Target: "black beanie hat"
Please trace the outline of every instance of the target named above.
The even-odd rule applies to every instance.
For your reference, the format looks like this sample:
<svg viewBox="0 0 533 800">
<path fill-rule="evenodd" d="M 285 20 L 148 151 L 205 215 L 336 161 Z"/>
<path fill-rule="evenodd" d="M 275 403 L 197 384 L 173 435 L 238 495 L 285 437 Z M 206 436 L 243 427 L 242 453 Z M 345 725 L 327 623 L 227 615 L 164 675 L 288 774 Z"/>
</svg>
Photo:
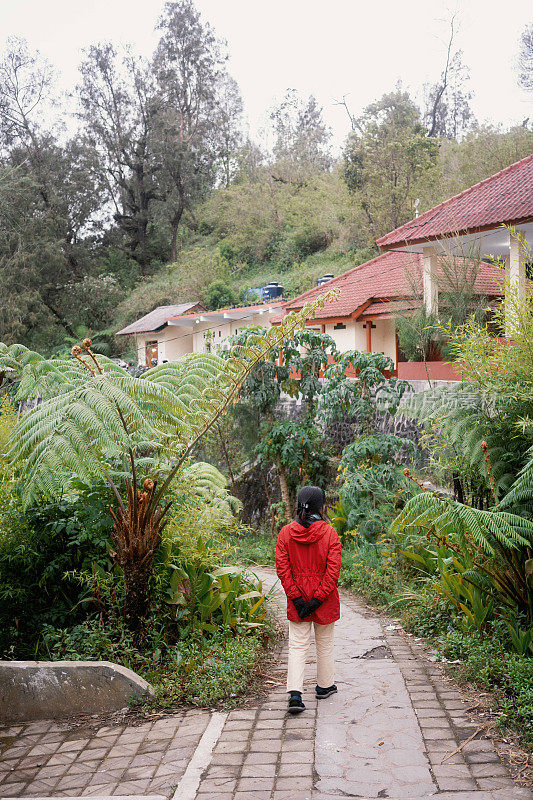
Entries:
<svg viewBox="0 0 533 800">
<path fill-rule="evenodd" d="M 297 495 L 297 513 L 318 514 L 324 505 L 326 500 L 324 490 L 317 486 L 305 486 L 300 489 Z"/>
</svg>

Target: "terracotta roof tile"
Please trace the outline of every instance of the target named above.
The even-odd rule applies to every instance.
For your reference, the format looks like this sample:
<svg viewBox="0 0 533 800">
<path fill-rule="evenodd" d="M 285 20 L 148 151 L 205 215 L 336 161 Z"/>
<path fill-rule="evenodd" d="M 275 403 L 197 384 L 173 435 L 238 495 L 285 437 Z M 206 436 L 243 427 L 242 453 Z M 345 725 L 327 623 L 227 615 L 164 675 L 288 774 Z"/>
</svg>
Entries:
<svg viewBox="0 0 533 800">
<path fill-rule="evenodd" d="M 280 300 L 269 303 L 259 303 L 248 306 L 234 306 L 221 308 L 211 311 L 202 311 L 200 316 L 205 317 L 212 315 L 215 315 L 226 312 L 234 312 L 259 311 L 271 308 L 283 307 L 285 301 Z M 171 319 L 182 316 L 186 316 L 183 314 L 177 314 L 168 318 Z"/>
<path fill-rule="evenodd" d="M 423 255 L 416 253 L 389 251 L 333 279 L 322 286 L 311 289 L 284 305 L 285 311 L 300 310 L 307 301 L 317 298 L 331 288 L 340 288 L 340 296 L 338 300 L 327 304 L 323 309 L 318 309 L 315 316 L 316 320 L 326 320 L 330 318 L 356 318 L 363 313 L 369 313 L 366 304 L 375 303 L 380 299 L 390 301 L 421 296 L 422 290 L 422 267 Z M 483 262 L 476 277 L 475 289 L 481 296 L 498 296 L 503 294 L 501 269 Z M 457 272 L 470 268 L 468 260 L 457 257 L 454 261 Z M 438 271 L 441 287 L 446 286 L 447 280 L 442 260 Z M 271 322 L 280 321 L 276 316 Z M 448 272 L 452 268 L 448 265 Z"/>
<path fill-rule="evenodd" d="M 429 210 L 379 239 L 376 244 L 383 250 L 418 243 L 459 233 L 473 232 L 489 227 L 504 224 L 515 224 L 533 219 L 533 154 L 532 154 Z"/>
</svg>

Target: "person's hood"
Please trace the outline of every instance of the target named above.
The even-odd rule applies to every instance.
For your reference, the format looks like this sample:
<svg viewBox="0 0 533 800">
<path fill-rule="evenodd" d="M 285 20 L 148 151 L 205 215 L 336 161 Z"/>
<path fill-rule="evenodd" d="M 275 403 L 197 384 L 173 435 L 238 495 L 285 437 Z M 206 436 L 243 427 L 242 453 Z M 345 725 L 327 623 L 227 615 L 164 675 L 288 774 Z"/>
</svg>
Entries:
<svg viewBox="0 0 533 800">
<path fill-rule="evenodd" d="M 322 519 L 314 522 L 307 528 L 302 525 L 297 521 L 293 521 L 289 526 L 291 538 L 300 543 L 305 544 L 310 544 L 315 542 L 322 538 L 327 531 L 329 527 L 328 523 Z"/>
</svg>

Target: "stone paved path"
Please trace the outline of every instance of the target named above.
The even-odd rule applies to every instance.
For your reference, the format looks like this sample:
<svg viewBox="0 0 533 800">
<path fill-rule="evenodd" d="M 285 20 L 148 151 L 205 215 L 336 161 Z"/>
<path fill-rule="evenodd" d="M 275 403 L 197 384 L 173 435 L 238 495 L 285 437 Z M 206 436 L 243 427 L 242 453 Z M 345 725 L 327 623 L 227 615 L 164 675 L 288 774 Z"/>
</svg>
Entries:
<svg viewBox="0 0 533 800">
<path fill-rule="evenodd" d="M 458 690 L 443 676 L 440 668 L 423 657 L 423 648 L 400 631 L 388 629 L 356 599 L 344 595 L 336 645 L 338 695 L 318 702 L 314 699 L 314 664 L 308 664 L 304 699 L 308 710 L 298 717 L 287 717 L 284 681 L 286 645 L 270 678 L 271 691 L 253 708 L 235 710 L 215 720 L 208 711 L 191 710 L 138 725 L 118 724 L 68 730 L 67 724 L 47 722 L 0 729 L 0 797 L 58 797 L 155 795 L 178 800 L 323 800 L 386 798 L 393 800 L 533 800 L 533 791 L 516 787 L 490 740 L 479 735 L 452 758 L 445 758 L 476 730 Z M 213 721 L 222 730 L 213 743 L 208 741 Z"/>
</svg>

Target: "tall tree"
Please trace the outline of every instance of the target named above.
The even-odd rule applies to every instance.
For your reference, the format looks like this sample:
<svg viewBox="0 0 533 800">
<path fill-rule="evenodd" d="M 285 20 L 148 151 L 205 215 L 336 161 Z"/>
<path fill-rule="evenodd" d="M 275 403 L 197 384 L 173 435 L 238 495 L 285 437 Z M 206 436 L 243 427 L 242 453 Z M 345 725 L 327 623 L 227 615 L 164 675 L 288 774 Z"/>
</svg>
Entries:
<svg viewBox="0 0 533 800">
<path fill-rule="evenodd" d="M 66 288 L 81 279 L 85 273 L 89 256 L 84 240 L 94 222 L 101 199 L 98 183 L 93 180 L 94 153 L 75 138 L 63 144 L 56 135 L 53 124 L 44 127 L 43 118 L 51 117 L 53 72 L 49 64 L 36 53 L 31 53 L 23 39 L 11 38 L 0 64 L 0 164 L 7 181 L 0 214 L 0 261 L 3 278 L 0 292 L 2 334 L 7 339 L 31 337 L 33 329 L 40 327 L 45 341 L 48 331 L 54 339 L 53 329 L 58 326 L 72 336 L 77 312 L 70 304 Z"/>
<path fill-rule="evenodd" d="M 520 38 L 518 60 L 518 82 L 521 87 L 529 91 L 533 91 L 533 23 L 525 27 Z"/>
<path fill-rule="evenodd" d="M 476 122 L 470 104 L 472 95 L 468 88 L 469 71 L 462 61 L 462 51 L 455 49 L 455 40 L 457 29 L 457 14 L 453 14 L 449 22 L 450 32 L 446 47 L 445 62 L 440 78 L 436 83 L 425 85 L 426 104 L 424 115 L 424 122 L 428 130 L 428 136 L 455 139 L 470 128 Z"/>
<path fill-rule="evenodd" d="M 217 103 L 218 157 L 220 165 L 220 179 L 223 185 L 227 188 L 239 173 L 242 165 L 242 153 L 245 145 L 241 128 L 241 119 L 243 111 L 242 98 L 237 83 L 231 76 L 227 75 L 221 83 Z"/>
<path fill-rule="evenodd" d="M 156 153 L 161 166 L 160 182 L 163 187 L 164 201 L 163 211 L 170 229 L 170 258 L 175 261 L 177 253 L 177 234 L 184 212 L 192 211 L 195 205 L 215 183 L 219 169 L 228 181 L 231 171 L 232 147 L 238 148 L 237 127 L 242 108 L 237 86 L 227 75 L 222 47 L 209 24 L 204 23 L 191 0 L 179 0 L 179 2 L 167 2 L 158 25 L 161 35 L 153 60 L 153 69 L 157 86 Z"/>
<path fill-rule="evenodd" d="M 276 161 L 274 169 L 275 177 L 281 180 L 300 182 L 307 176 L 328 170 L 333 165 L 330 151 L 331 129 L 324 123 L 322 109 L 312 95 L 305 100 L 299 96 L 295 89 L 287 91 L 281 103 L 271 111 L 270 118 L 274 128 L 275 140 L 273 150 Z"/>
<path fill-rule="evenodd" d="M 378 101 L 368 106 L 361 117 L 354 122 L 354 129 L 349 136 L 344 151 L 344 176 L 350 191 L 360 204 L 365 213 L 373 240 L 402 224 L 413 216 L 413 203 L 425 191 L 426 185 L 435 179 L 438 150 L 438 142 L 429 138 L 421 120 L 420 112 L 407 93 L 398 86 L 394 91 L 385 95 Z"/>
<path fill-rule="evenodd" d="M 154 120 L 156 112 L 153 81 L 148 64 L 128 51 L 120 55 L 112 44 L 106 43 L 89 47 L 80 68 L 82 80 L 78 90 L 81 107 L 81 114 L 89 142 L 100 152 L 102 161 L 101 178 L 105 181 L 113 211 L 113 217 L 123 234 L 127 254 L 138 262 L 144 274 L 150 267 L 149 237 L 153 203 L 157 199 L 163 199 L 159 192 L 157 177 L 159 166 L 154 160 L 152 151 Z"/>
</svg>

